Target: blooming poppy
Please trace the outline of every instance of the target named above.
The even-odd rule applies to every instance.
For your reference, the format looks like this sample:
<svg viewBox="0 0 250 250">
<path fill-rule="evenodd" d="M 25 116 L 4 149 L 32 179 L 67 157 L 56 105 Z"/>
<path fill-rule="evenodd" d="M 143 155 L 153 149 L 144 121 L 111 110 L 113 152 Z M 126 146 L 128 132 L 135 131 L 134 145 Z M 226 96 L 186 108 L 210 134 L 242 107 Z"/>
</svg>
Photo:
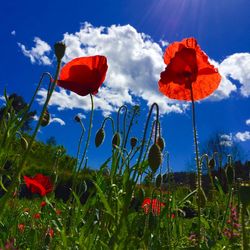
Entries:
<svg viewBox="0 0 250 250">
<path fill-rule="evenodd" d="M 41 196 L 45 196 L 47 193 L 52 192 L 53 188 L 52 182 L 51 181 L 49 177 L 45 176 L 42 174 L 37 174 L 32 178 L 33 177 L 24 176 L 24 180 L 27 187 L 32 193 L 37 193 L 41 195 Z"/>
<path fill-rule="evenodd" d="M 18 229 L 22 234 L 24 232 L 25 228 L 25 224 L 18 224 Z"/>
<path fill-rule="evenodd" d="M 104 81 L 108 67 L 107 60 L 105 56 L 95 55 L 97 56 L 82 57 L 76 58 L 64 65 L 61 70 L 58 82 L 57 80 L 57 85 L 66 89 L 74 92 L 81 96 L 85 96 L 89 94 L 96 94 L 99 88 Z"/>
<path fill-rule="evenodd" d="M 143 208 L 145 214 L 148 214 L 150 211 L 151 208 L 152 213 L 158 215 L 159 215 L 161 211 L 161 207 L 164 207 L 165 205 L 166 204 L 161 202 L 157 199 L 152 199 L 152 200 L 149 198 L 145 198 L 142 204 L 142 208 Z"/>
<path fill-rule="evenodd" d="M 164 61 L 167 66 L 163 72 L 161 73 L 161 77 L 158 83 L 159 85 L 159 89 L 163 94 L 172 99 L 192 101 L 191 90 L 192 86 L 193 97 L 193 101 L 199 100 L 204 98 L 208 96 L 214 92 L 217 88 L 222 78 L 215 67 L 208 62 L 208 56 L 203 52 L 197 43 L 196 38 L 187 38 L 179 42 L 175 42 L 168 46 L 165 52 L 164 57 Z"/>
<path fill-rule="evenodd" d="M 37 213 L 33 215 L 33 218 L 38 219 L 42 218 L 41 217 L 41 214 L 39 213 Z"/>
<path fill-rule="evenodd" d="M 46 201 L 42 201 L 40 205 L 41 207 L 45 207 L 47 205 Z"/>
</svg>

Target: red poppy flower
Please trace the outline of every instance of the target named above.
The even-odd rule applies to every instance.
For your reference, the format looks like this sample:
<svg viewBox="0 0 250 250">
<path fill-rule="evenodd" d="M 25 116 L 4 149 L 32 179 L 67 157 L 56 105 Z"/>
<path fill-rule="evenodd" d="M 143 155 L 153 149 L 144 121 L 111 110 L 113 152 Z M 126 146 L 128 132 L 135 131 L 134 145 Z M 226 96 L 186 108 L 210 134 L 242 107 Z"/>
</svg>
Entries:
<svg viewBox="0 0 250 250">
<path fill-rule="evenodd" d="M 202 51 L 197 42 L 195 38 L 187 38 L 179 42 L 175 42 L 168 46 L 165 52 L 164 57 L 164 61 L 167 65 L 166 69 L 161 74 L 161 78 L 159 82 L 159 90 L 165 95 L 170 98 L 180 100 L 192 101 L 191 92 L 191 85 L 193 92 L 193 99 L 194 101 L 202 99 L 208 96 L 214 92 L 217 88 L 221 80 L 221 77 L 216 68 L 208 62 L 208 58 L 206 54 Z"/>
<path fill-rule="evenodd" d="M 37 213 L 33 215 L 33 218 L 38 219 L 42 218 L 41 217 L 41 214 L 39 213 Z"/>
<path fill-rule="evenodd" d="M 74 92 L 82 96 L 90 94 L 96 94 L 99 88 L 104 81 L 108 67 L 107 60 L 105 56 L 95 55 L 97 56 L 82 57 L 76 58 L 71 61 L 63 66 L 60 73 L 59 79 L 57 85 L 66 89 Z"/>
<path fill-rule="evenodd" d="M 24 232 L 25 228 L 25 224 L 18 224 L 18 229 L 22 234 Z"/>
<path fill-rule="evenodd" d="M 42 207 L 44 207 L 48 204 L 44 201 L 42 201 L 40 205 Z"/>
<path fill-rule="evenodd" d="M 27 187 L 32 193 L 37 193 L 41 195 L 41 196 L 45 196 L 47 193 L 52 192 L 53 188 L 52 182 L 51 181 L 49 177 L 45 176 L 42 174 L 37 174 L 32 178 L 33 177 L 24 176 L 24 180 Z"/>
<path fill-rule="evenodd" d="M 145 214 L 148 214 L 151 210 L 153 214 L 159 215 L 161 211 L 161 207 L 164 207 L 165 205 L 166 204 L 161 202 L 157 199 L 153 199 L 152 201 L 152 203 L 150 198 L 145 198 L 142 204 L 142 208 L 143 208 Z"/>
<path fill-rule="evenodd" d="M 52 228 L 48 228 L 47 233 L 50 237 L 51 238 L 55 237 L 54 236 L 54 230 Z"/>
</svg>

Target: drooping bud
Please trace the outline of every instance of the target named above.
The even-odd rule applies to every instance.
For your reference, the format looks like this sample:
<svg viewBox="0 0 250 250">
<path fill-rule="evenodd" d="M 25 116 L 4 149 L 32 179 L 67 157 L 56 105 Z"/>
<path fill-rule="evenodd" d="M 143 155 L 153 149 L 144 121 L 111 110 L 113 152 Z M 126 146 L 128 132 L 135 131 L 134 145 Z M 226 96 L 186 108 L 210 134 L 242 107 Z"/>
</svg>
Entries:
<svg viewBox="0 0 250 250">
<path fill-rule="evenodd" d="M 113 137 L 112 140 L 112 145 L 119 147 L 120 145 L 120 136 L 119 132 L 116 132 Z"/>
<path fill-rule="evenodd" d="M 162 181 L 162 177 L 160 173 L 156 178 L 156 187 L 159 188 L 160 188 Z"/>
<path fill-rule="evenodd" d="M 156 143 L 159 147 L 161 151 L 162 152 L 165 146 L 165 141 L 163 137 L 158 137 Z"/>
<path fill-rule="evenodd" d="M 47 109 L 46 109 L 41 122 L 41 126 L 44 127 L 48 125 L 50 121 L 50 115 Z"/>
<path fill-rule="evenodd" d="M 28 143 L 26 139 L 22 136 L 21 137 L 20 141 L 21 145 L 21 148 L 22 146 L 23 150 L 27 150 L 28 146 Z"/>
<path fill-rule="evenodd" d="M 162 161 L 162 157 L 160 149 L 158 145 L 157 144 L 153 144 L 150 149 L 148 155 L 148 162 L 150 167 L 153 172 L 156 172 Z"/>
<path fill-rule="evenodd" d="M 103 143 L 105 136 L 105 132 L 103 128 L 100 128 L 97 132 L 95 138 L 95 143 L 96 147 L 98 147 Z"/>
<path fill-rule="evenodd" d="M 227 180 L 229 185 L 232 185 L 234 181 L 235 177 L 235 172 L 233 166 L 231 164 L 227 164 L 229 165 L 226 167 L 226 174 Z"/>
<path fill-rule="evenodd" d="M 210 169 L 214 169 L 215 165 L 215 161 L 214 158 L 211 158 L 209 161 L 208 166 Z"/>
<path fill-rule="evenodd" d="M 239 192 L 239 196 L 242 203 L 247 206 L 248 205 L 250 204 L 250 182 L 248 181 L 244 182 L 243 181 L 240 185 Z"/>
<path fill-rule="evenodd" d="M 62 61 L 61 60 L 63 57 L 65 53 L 66 47 L 64 43 L 62 42 L 57 42 L 57 44 L 56 42 L 54 46 L 55 54 L 56 56 L 58 61 Z"/>
<path fill-rule="evenodd" d="M 136 146 L 138 139 L 136 137 L 132 137 L 130 140 L 130 144 L 132 149 Z"/>
<path fill-rule="evenodd" d="M 79 116 L 77 114 L 74 118 L 75 121 L 79 123 L 81 120 Z"/>
</svg>

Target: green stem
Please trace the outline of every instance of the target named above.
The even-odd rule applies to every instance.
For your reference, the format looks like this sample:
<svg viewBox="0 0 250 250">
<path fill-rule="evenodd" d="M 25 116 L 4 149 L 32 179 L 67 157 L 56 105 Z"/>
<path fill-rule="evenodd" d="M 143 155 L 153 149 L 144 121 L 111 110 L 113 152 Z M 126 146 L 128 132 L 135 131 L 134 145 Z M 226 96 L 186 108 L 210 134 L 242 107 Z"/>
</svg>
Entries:
<svg viewBox="0 0 250 250">
<path fill-rule="evenodd" d="M 246 204 L 242 203 L 241 215 L 242 231 L 242 239 L 243 243 L 242 248 L 243 250 L 247 250 L 249 249 L 248 246 L 248 241 L 246 232 L 245 217 L 247 209 L 246 208 Z"/>
<path fill-rule="evenodd" d="M 86 154 L 89 144 L 91 134 L 93 123 L 94 106 L 94 103 L 92 94 L 90 92 L 91 104 L 91 108 L 90 121 L 88 130 L 88 134 L 86 143 L 82 158 L 80 163 L 78 167 L 78 171 L 79 171 L 84 160 L 86 156 Z"/>
<path fill-rule="evenodd" d="M 190 89 L 191 94 L 192 108 L 192 119 L 193 133 L 195 148 L 196 159 L 197 175 L 197 182 L 198 200 L 198 246 L 200 249 L 201 237 L 201 207 L 200 203 L 201 187 L 201 171 L 199 161 L 198 141 L 197 138 L 196 120 L 195 111 L 195 106 L 193 94 L 192 83 Z"/>
</svg>

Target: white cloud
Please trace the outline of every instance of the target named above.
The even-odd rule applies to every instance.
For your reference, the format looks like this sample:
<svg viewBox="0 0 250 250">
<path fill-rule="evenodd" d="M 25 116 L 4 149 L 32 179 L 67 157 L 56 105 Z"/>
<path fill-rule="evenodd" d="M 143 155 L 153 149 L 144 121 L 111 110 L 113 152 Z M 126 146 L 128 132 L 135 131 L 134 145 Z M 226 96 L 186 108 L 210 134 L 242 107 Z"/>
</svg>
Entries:
<svg viewBox="0 0 250 250">
<path fill-rule="evenodd" d="M 248 140 L 250 140 L 250 132 L 248 131 L 244 131 L 246 132 L 237 132 L 235 135 L 235 139 L 238 141 L 244 142 Z"/>
<path fill-rule="evenodd" d="M 219 69 L 222 74 L 227 77 L 230 77 L 235 80 L 238 80 L 241 86 L 240 87 L 240 91 L 241 95 L 245 97 L 249 97 L 250 95 L 250 53 L 236 53 L 228 57 L 223 61 L 220 64 Z"/>
<path fill-rule="evenodd" d="M 250 119 L 249 119 L 247 120 L 246 121 L 246 125 L 250 125 Z"/>
<path fill-rule="evenodd" d="M 52 61 L 50 59 L 47 55 L 50 53 L 51 49 L 51 47 L 46 42 L 41 40 L 38 36 L 34 38 L 35 46 L 30 49 L 26 49 L 26 46 L 20 43 L 18 43 L 19 48 L 20 47 L 23 54 L 30 59 L 31 63 L 33 64 L 37 63 L 41 65 L 51 65 Z"/>
<path fill-rule="evenodd" d="M 16 35 L 16 31 L 14 29 L 12 32 L 11 30 L 11 35 L 15 36 Z"/>
<path fill-rule="evenodd" d="M 221 137 L 220 145 L 224 146 L 229 147 L 233 146 L 233 137 L 231 133 L 229 135 L 225 134 L 223 134 L 219 137 Z"/>
<path fill-rule="evenodd" d="M 64 41 L 67 47 L 64 59 L 64 63 L 76 57 L 99 54 L 107 56 L 109 68 L 105 82 L 99 91 L 99 94 L 95 97 L 95 109 L 101 109 L 104 115 L 108 115 L 119 108 L 122 104 L 136 104 L 135 97 L 140 97 L 149 105 L 155 102 L 159 104 L 161 114 L 172 112 L 182 113 L 188 106 L 186 103 L 181 103 L 177 101 L 171 100 L 159 93 L 157 83 L 160 77 L 160 73 L 165 67 L 162 57 L 163 51 L 160 45 L 152 40 L 148 35 L 139 32 L 130 25 L 118 26 L 120 25 L 113 25 L 109 27 L 94 27 L 88 23 L 84 23 L 80 31 L 73 34 L 68 33 L 64 34 Z M 81 97 L 73 93 L 69 93 L 62 89 L 53 94 L 50 104 L 58 106 L 58 110 L 78 108 L 86 110 L 90 110 L 90 102 L 89 97 Z M 42 89 L 39 93 L 40 97 L 39 101 L 43 102 L 46 95 L 46 91 Z"/>
<path fill-rule="evenodd" d="M 54 123 L 58 123 L 62 126 L 66 125 L 65 124 L 65 122 L 60 118 L 54 117 L 53 119 L 53 116 L 50 120 L 50 123 L 48 124 Z"/>
</svg>

